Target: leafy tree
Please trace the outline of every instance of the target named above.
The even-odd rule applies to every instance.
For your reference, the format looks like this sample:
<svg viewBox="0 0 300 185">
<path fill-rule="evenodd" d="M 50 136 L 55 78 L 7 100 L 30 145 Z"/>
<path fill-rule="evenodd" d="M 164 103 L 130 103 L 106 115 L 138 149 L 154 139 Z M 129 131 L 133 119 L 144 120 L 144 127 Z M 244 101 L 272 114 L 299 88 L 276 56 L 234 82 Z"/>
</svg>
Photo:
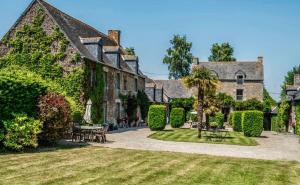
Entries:
<svg viewBox="0 0 300 185">
<path fill-rule="evenodd" d="M 262 111 L 263 109 L 263 103 L 255 98 L 251 98 L 253 99 L 249 99 L 245 101 L 239 101 L 235 103 L 235 109 L 240 111 L 251 110 L 257 110 Z"/>
<path fill-rule="evenodd" d="M 235 102 L 233 98 L 231 97 L 233 96 L 228 95 L 225 93 L 218 93 L 216 96 L 216 101 L 218 105 L 219 108 L 229 108 L 235 105 Z"/>
<path fill-rule="evenodd" d="M 276 106 L 276 102 L 270 95 L 266 89 L 264 87 L 263 92 L 263 111 L 266 112 L 271 112 L 272 106 Z"/>
<path fill-rule="evenodd" d="M 209 94 L 215 92 L 216 90 L 218 81 L 215 75 L 212 74 L 210 70 L 209 70 L 204 67 L 198 66 L 194 66 L 196 67 L 193 67 L 191 75 L 184 78 L 184 82 L 187 87 L 189 88 L 193 88 L 193 87 L 197 88 L 197 93 L 198 105 L 197 109 L 198 117 L 198 126 L 197 124 L 198 130 L 198 136 L 200 139 L 203 125 L 203 116 L 204 100 L 205 94 Z"/>
<path fill-rule="evenodd" d="M 124 49 L 126 50 L 126 51 L 128 55 L 135 55 L 135 51 L 134 47 L 129 47 Z"/>
<path fill-rule="evenodd" d="M 285 86 L 288 85 L 293 85 L 294 83 L 294 75 L 296 74 L 300 74 L 300 65 L 296 66 L 294 66 L 292 70 L 288 71 L 285 77 L 284 76 L 284 81 L 282 87 L 281 85 L 282 90 L 281 93 L 281 97 L 284 97 L 285 95 Z"/>
<path fill-rule="evenodd" d="M 193 106 L 195 101 L 196 100 L 192 97 L 188 98 L 176 98 L 172 99 L 171 103 L 171 107 L 174 108 L 184 108 L 185 112 L 191 111 L 193 108 Z"/>
<path fill-rule="evenodd" d="M 167 53 L 163 59 L 163 63 L 168 65 L 169 75 L 169 79 L 176 79 L 176 80 L 189 75 L 190 73 L 190 67 L 192 62 L 192 58 L 193 58 L 192 54 L 190 51 L 193 43 L 187 42 L 186 36 L 174 35 L 173 39 L 170 42 L 172 46 L 171 48 L 167 49 Z"/>
<path fill-rule="evenodd" d="M 211 50 L 211 54 L 208 59 L 210 61 L 216 62 L 223 61 L 236 61 L 236 58 L 233 57 L 234 49 L 227 41 L 226 43 L 222 43 L 221 45 L 217 43 L 213 44 Z"/>
</svg>

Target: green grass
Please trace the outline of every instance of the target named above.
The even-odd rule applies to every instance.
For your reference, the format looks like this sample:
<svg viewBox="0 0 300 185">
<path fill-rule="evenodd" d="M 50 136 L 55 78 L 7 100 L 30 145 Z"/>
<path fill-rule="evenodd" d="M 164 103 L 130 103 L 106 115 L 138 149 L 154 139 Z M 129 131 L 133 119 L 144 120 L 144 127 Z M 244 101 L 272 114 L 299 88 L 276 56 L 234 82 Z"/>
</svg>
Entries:
<svg viewBox="0 0 300 185">
<path fill-rule="evenodd" d="M 253 146 L 258 145 L 258 144 L 254 138 L 246 137 L 242 133 L 238 132 L 229 132 L 227 136 L 222 139 L 213 136 L 211 132 L 207 132 L 206 136 L 202 131 L 202 137 L 198 139 L 198 131 L 195 129 L 173 129 L 171 130 L 165 130 L 156 132 L 148 137 L 160 140 L 170 141 L 185 142 L 210 143 L 219 144 L 223 144 L 240 145 L 249 146 Z"/>
<path fill-rule="evenodd" d="M 277 185 L 299 184 L 300 180 L 300 163 L 292 162 L 274 161 L 270 161 L 209 156 L 205 155 L 164 152 L 156 152 L 120 149 L 113 149 L 98 147 L 82 147 L 84 148 L 66 149 L 61 149 L 52 151 L 37 153 L 13 154 L 0 155 L 0 184 L 86 184 L 129 185 L 140 184 L 147 185 L 153 184 L 157 185 L 168 184 L 172 185 L 225 184 L 241 184 L 245 185 L 252 184 L 268 184 Z"/>
</svg>

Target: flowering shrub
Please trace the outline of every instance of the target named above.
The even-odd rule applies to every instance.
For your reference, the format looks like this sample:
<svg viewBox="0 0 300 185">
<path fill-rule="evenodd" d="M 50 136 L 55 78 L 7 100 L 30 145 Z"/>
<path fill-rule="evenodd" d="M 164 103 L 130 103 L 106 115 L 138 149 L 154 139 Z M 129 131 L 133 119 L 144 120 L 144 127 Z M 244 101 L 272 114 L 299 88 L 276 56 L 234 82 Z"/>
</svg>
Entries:
<svg viewBox="0 0 300 185">
<path fill-rule="evenodd" d="M 38 108 L 39 106 L 39 118 L 42 122 L 43 126 L 42 132 L 40 135 L 39 140 L 41 144 L 46 145 L 52 145 L 56 143 L 59 139 L 62 139 L 67 130 L 70 128 L 71 116 L 70 117 L 71 112 L 70 107 L 68 103 L 64 97 L 55 93 L 48 93 L 40 98 Z"/>
</svg>

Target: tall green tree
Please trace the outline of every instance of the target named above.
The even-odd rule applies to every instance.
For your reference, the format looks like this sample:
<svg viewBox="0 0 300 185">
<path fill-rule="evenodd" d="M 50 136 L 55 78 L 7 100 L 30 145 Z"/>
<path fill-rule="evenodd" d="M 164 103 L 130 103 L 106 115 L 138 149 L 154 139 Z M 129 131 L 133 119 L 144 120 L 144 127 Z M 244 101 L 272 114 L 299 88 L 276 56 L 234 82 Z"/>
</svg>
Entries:
<svg viewBox="0 0 300 185">
<path fill-rule="evenodd" d="M 135 55 L 135 51 L 134 47 L 129 47 L 124 49 L 126 50 L 126 51 L 128 55 Z"/>
<path fill-rule="evenodd" d="M 197 109 L 198 119 L 198 124 L 197 126 L 198 130 L 198 137 L 201 138 L 201 133 L 203 126 L 203 119 L 204 99 L 205 95 L 215 93 L 217 87 L 218 81 L 217 77 L 211 73 L 211 71 L 204 67 L 198 66 L 194 66 L 192 70 L 192 71 L 191 75 L 184 78 L 183 80 L 185 85 L 189 88 L 197 88 L 197 95 L 198 105 Z"/>
<path fill-rule="evenodd" d="M 294 66 L 292 70 L 291 68 L 291 70 L 287 72 L 286 76 L 284 77 L 284 81 L 282 86 L 281 87 L 282 89 L 281 93 L 281 97 L 284 97 L 285 95 L 285 91 L 286 85 L 293 85 L 294 83 L 294 75 L 296 74 L 300 74 L 300 65 L 296 66 Z"/>
<path fill-rule="evenodd" d="M 232 61 L 236 61 L 236 58 L 233 57 L 234 52 L 234 48 L 227 42 L 225 43 L 219 44 L 217 43 L 213 44 L 211 50 L 211 54 L 208 59 L 210 61 L 214 62 L 218 62 L 222 61 L 223 62 Z"/>
<path fill-rule="evenodd" d="M 190 67 L 192 63 L 192 59 L 193 57 L 191 52 L 192 43 L 188 42 L 186 38 L 186 36 L 174 35 L 173 39 L 170 42 L 172 46 L 168 49 L 167 48 L 167 53 L 163 59 L 163 63 L 168 65 L 169 75 L 169 79 L 179 79 L 189 75 L 190 73 Z"/>
</svg>

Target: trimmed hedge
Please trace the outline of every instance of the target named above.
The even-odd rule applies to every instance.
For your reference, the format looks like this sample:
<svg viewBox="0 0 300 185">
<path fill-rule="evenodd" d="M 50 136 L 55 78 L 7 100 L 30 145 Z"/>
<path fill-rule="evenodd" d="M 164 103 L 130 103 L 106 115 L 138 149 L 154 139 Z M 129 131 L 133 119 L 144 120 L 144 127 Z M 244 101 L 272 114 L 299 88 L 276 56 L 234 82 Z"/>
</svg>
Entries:
<svg viewBox="0 0 300 185">
<path fill-rule="evenodd" d="M 166 106 L 164 105 L 151 105 L 148 112 L 148 125 L 151 130 L 156 131 L 163 130 L 165 128 L 166 124 Z"/>
<path fill-rule="evenodd" d="M 244 111 L 242 115 L 242 123 L 244 135 L 250 137 L 256 137 L 260 136 L 263 130 L 263 125 L 264 115 L 262 111 Z"/>
<path fill-rule="evenodd" d="M 220 127 L 220 128 L 224 126 L 224 114 L 220 112 L 216 112 L 214 116 L 210 116 L 209 119 L 209 121 L 210 123 L 215 122 L 219 125 L 217 126 Z"/>
<path fill-rule="evenodd" d="M 272 116 L 271 119 L 271 131 L 278 132 L 280 131 L 280 127 L 278 121 L 278 116 Z"/>
<path fill-rule="evenodd" d="M 232 124 L 234 131 L 240 132 L 244 131 L 242 129 L 242 113 L 244 112 L 240 111 L 236 111 L 232 112 Z"/>
<path fill-rule="evenodd" d="M 233 118 L 232 120 L 233 116 L 233 113 L 231 113 L 233 112 L 229 113 L 228 118 L 228 124 L 232 126 L 233 124 L 233 120 L 232 122 Z"/>
<path fill-rule="evenodd" d="M 183 126 L 184 124 L 184 109 L 182 108 L 174 108 L 171 110 L 170 117 L 170 123 L 173 128 L 179 128 Z"/>
</svg>

